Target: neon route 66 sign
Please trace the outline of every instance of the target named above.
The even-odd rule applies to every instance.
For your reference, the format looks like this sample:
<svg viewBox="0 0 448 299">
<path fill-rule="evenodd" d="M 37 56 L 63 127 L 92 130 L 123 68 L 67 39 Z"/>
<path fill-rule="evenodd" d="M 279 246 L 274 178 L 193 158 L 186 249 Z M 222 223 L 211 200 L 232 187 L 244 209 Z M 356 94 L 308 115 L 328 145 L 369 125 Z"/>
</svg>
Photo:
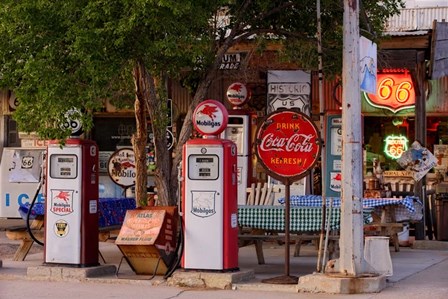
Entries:
<svg viewBox="0 0 448 299">
<path fill-rule="evenodd" d="M 408 150 L 408 139 L 404 136 L 401 135 L 397 136 L 391 135 L 386 137 L 385 142 L 385 146 L 384 151 L 387 156 L 393 159 L 397 159 L 401 157 L 404 152 Z"/>
<path fill-rule="evenodd" d="M 406 71 L 399 73 L 385 73 L 377 75 L 377 91 L 376 95 L 363 92 L 363 96 L 370 105 L 377 108 L 386 109 L 396 113 L 404 109 L 415 108 L 415 97 L 416 99 L 414 84 L 413 86 L 411 75 Z"/>
</svg>

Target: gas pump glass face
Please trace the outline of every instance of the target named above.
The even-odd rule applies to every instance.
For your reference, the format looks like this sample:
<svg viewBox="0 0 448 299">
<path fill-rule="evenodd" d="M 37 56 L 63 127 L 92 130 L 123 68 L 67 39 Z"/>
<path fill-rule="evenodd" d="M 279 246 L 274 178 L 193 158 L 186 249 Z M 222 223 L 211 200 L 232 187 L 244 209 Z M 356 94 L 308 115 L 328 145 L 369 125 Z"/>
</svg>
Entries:
<svg viewBox="0 0 448 299">
<path fill-rule="evenodd" d="M 218 178 L 219 170 L 219 157 L 216 155 L 190 155 L 188 158 L 188 175 L 189 179 L 196 180 L 215 180 Z"/>
<path fill-rule="evenodd" d="M 72 179 L 77 177 L 77 155 L 58 154 L 54 154 L 50 156 L 50 177 L 58 179 Z"/>
</svg>

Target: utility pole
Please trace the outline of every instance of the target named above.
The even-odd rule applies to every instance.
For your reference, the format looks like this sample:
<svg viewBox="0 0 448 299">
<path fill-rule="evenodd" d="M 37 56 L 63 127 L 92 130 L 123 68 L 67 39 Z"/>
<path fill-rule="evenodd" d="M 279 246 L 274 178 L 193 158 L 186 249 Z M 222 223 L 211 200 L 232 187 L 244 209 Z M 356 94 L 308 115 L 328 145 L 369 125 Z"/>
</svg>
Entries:
<svg viewBox="0 0 448 299">
<path fill-rule="evenodd" d="M 342 175 L 341 208 L 340 257 L 336 264 L 336 270 L 340 273 L 349 277 L 357 277 L 364 271 L 363 242 L 363 212 L 362 199 L 363 193 L 362 148 L 361 95 L 360 90 L 359 67 L 360 56 L 359 43 L 360 38 L 359 29 L 359 0 L 344 0 L 343 63 L 342 128 Z"/>
</svg>

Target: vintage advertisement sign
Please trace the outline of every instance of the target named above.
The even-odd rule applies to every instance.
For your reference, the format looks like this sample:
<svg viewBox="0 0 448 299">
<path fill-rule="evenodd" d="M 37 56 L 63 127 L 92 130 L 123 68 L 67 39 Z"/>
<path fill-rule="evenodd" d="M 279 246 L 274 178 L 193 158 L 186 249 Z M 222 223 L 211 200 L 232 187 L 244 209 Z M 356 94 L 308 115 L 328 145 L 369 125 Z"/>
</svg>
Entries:
<svg viewBox="0 0 448 299">
<path fill-rule="evenodd" d="M 201 134 L 206 135 L 218 135 L 226 128 L 228 121 L 228 114 L 227 110 L 222 103 L 214 100 L 205 100 L 199 104 L 196 108 L 193 113 L 193 125 L 197 131 Z"/>
<path fill-rule="evenodd" d="M 396 113 L 404 109 L 415 108 L 415 90 L 410 73 L 405 70 L 398 72 L 377 74 L 377 81 L 376 94 L 368 94 L 364 92 L 362 94 L 366 101 L 372 106 L 378 108 L 390 110 L 391 112 Z"/>
<path fill-rule="evenodd" d="M 110 157 L 108 163 L 108 173 L 113 182 L 121 186 L 125 187 L 129 187 L 135 184 L 136 171 L 135 160 L 135 155 L 132 148 L 123 148 L 114 152 Z"/>
<path fill-rule="evenodd" d="M 239 82 L 235 82 L 230 85 L 227 90 L 226 95 L 228 100 L 232 105 L 237 107 L 243 105 L 247 102 L 250 97 L 250 93 L 248 89 L 245 84 Z"/>
<path fill-rule="evenodd" d="M 405 151 L 397 160 L 398 164 L 406 170 L 412 172 L 414 180 L 418 181 L 424 177 L 431 169 L 437 166 L 437 158 L 426 148 L 421 146 L 421 145 L 418 141 L 414 141 L 411 146 L 409 150 Z"/>
<path fill-rule="evenodd" d="M 318 129 L 309 117 L 302 113 L 291 110 L 281 110 L 270 114 L 259 128 L 257 132 L 256 151 L 256 155 L 263 166 L 271 176 L 281 181 L 287 180 L 292 182 L 305 176 L 307 172 L 315 165 L 320 155 L 321 149 L 321 144 Z"/>
<path fill-rule="evenodd" d="M 191 213 L 196 216 L 203 218 L 212 216 L 217 213 L 215 207 L 216 199 L 216 191 L 195 191 L 191 190 L 192 198 Z"/>
<path fill-rule="evenodd" d="M 74 190 L 58 189 L 51 189 L 50 192 L 51 199 L 50 206 L 50 211 L 55 214 L 57 215 L 64 216 L 70 214 L 74 211 L 74 207 L 73 198 Z"/>
<path fill-rule="evenodd" d="M 311 73 L 300 70 L 274 70 L 272 71 L 268 71 L 268 75 L 267 108 L 267 114 L 280 109 L 298 109 L 303 113 L 310 116 L 311 108 L 310 100 L 311 88 Z"/>
<path fill-rule="evenodd" d="M 162 210 L 128 210 L 125 217 L 122 227 L 116 241 L 116 244 L 121 245 L 154 245 L 160 233 L 165 217 L 166 211 Z"/>
</svg>

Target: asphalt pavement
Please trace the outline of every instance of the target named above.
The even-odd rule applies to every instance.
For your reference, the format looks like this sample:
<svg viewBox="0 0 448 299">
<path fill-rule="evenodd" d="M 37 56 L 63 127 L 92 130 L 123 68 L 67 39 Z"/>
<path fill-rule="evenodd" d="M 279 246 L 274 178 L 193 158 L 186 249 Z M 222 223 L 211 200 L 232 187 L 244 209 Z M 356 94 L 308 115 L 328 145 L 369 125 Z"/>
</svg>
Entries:
<svg viewBox="0 0 448 299">
<path fill-rule="evenodd" d="M 378 293 L 345 295 L 317 293 L 299 293 L 294 285 L 277 285 L 262 283 L 261 280 L 283 275 L 285 270 L 284 246 L 274 242 L 264 244 L 265 265 L 258 265 L 254 246 L 250 245 L 239 249 L 239 266 L 241 271 L 253 271 L 254 276 L 249 280 L 233 284 L 231 288 L 226 290 L 172 286 L 161 276 L 153 277 L 135 274 L 127 263 L 121 259 L 122 255 L 114 242 L 100 242 L 100 251 L 105 260 L 99 259 L 102 266 L 113 265 L 119 270 L 117 275 L 113 274 L 83 279 L 53 279 L 29 275 L 29 269 L 43 266 L 43 249 L 35 244 L 25 261 L 12 261 L 11 257 L 19 242 L 6 239 L 0 220 L 0 243 L 2 266 L 0 270 L 0 299 L 19 298 L 62 298 L 66 299 L 109 298 L 166 298 L 223 299 L 242 298 L 249 299 L 292 298 L 406 298 L 429 298 L 433 299 L 446 298 L 448 293 L 448 242 L 430 241 L 413 241 L 413 247 L 400 247 L 400 251 L 396 252 L 390 246 L 393 268 L 393 275 L 387 278 L 387 287 Z M 299 258 L 292 256 L 293 246 L 291 246 L 290 275 L 297 276 L 312 275 L 316 268 L 317 250 L 312 243 L 302 246 Z"/>
</svg>

